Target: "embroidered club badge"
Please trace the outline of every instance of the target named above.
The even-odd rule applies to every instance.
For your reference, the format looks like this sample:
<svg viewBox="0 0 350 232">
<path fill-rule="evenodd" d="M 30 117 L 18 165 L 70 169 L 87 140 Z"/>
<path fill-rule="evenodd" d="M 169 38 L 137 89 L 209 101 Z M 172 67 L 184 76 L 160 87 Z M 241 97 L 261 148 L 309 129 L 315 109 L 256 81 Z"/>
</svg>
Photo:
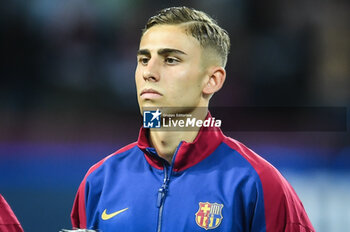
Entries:
<svg viewBox="0 0 350 232">
<path fill-rule="evenodd" d="M 217 228 L 220 224 L 223 218 L 223 217 L 221 213 L 224 205 L 223 204 L 204 202 L 199 202 L 199 208 L 195 215 L 196 215 L 196 218 L 195 218 L 197 225 L 207 230 Z"/>
</svg>

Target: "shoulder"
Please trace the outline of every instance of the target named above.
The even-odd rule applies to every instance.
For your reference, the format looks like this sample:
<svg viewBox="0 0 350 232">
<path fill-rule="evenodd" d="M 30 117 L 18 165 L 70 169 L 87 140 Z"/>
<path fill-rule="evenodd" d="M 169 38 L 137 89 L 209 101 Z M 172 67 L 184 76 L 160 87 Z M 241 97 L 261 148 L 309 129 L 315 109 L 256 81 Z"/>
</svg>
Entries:
<svg viewBox="0 0 350 232">
<path fill-rule="evenodd" d="M 255 170 L 260 180 L 262 187 L 264 203 L 264 209 L 267 231 L 278 231 L 282 228 L 289 228 L 289 231 L 301 231 L 295 227 L 303 228 L 303 231 L 314 231 L 314 230 L 309 220 L 302 203 L 293 188 L 277 169 L 267 161 L 243 144 L 229 137 L 225 137 L 224 142 L 226 144 L 232 149 L 238 152 L 244 159 L 248 161 Z"/>
<path fill-rule="evenodd" d="M 109 155 L 95 164 L 89 169 L 79 187 L 76 196 L 71 214 L 71 218 L 73 227 L 77 227 L 86 228 L 87 221 L 86 216 L 86 211 L 88 196 L 91 196 L 91 199 L 99 199 L 98 195 L 99 195 L 102 190 L 105 178 L 114 176 L 108 171 L 114 168 L 115 169 L 120 169 L 113 167 L 119 166 L 118 163 L 122 164 L 125 157 L 129 157 L 129 160 L 133 158 L 132 153 L 136 153 L 139 151 L 136 141 L 124 147 Z"/>
<path fill-rule="evenodd" d="M 113 161 L 117 160 L 114 158 L 118 158 L 118 156 L 126 155 L 130 153 L 133 149 L 137 148 L 137 142 L 136 142 L 129 144 L 109 155 L 104 158 L 92 166 L 90 168 L 86 174 L 85 179 L 91 175 L 98 170 L 106 166 L 106 163 L 108 163 L 113 160 Z"/>
<path fill-rule="evenodd" d="M 226 136 L 223 142 L 232 149 L 239 153 L 241 157 L 247 161 L 257 174 L 262 185 L 262 189 L 265 197 L 275 196 L 278 195 L 282 197 L 293 195 L 295 195 L 295 193 L 291 186 L 288 182 L 276 168 L 271 164 L 259 155 L 240 142 Z"/>
<path fill-rule="evenodd" d="M 259 155 L 249 148 L 242 143 L 234 139 L 225 136 L 223 143 L 224 143 L 233 150 L 237 152 L 254 168 L 259 175 L 268 172 L 276 173 L 275 172 L 279 173 L 276 168 L 275 168 L 267 161 Z"/>
</svg>

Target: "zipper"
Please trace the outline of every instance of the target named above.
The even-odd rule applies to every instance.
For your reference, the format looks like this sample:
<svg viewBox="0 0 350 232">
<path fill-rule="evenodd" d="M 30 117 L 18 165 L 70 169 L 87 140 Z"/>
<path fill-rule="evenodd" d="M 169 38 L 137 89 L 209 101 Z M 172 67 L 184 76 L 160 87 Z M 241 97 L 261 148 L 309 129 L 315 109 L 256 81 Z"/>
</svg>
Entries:
<svg viewBox="0 0 350 232">
<path fill-rule="evenodd" d="M 163 202 L 166 195 L 169 181 L 168 174 L 167 166 L 164 162 L 163 164 L 164 170 L 164 177 L 162 186 L 159 188 L 158 192 L 157 203 L 157 207 L 160 208 L 163 206 Z"/>
<path fill-rule="evenodd" d="M 162 186 L 160 187 L 158 191 L 157 202 L 157 206 L 159 209 L 158 217 L 158 221 L 157 232 L 161 232 L 162 216 L 163 214 L 164 202 L 168 188 L 169 181 L 170 179 L 168 175 L 167 164 L 163 163 L 164 171 L 164 178 Z"/>
<path fill-rule="evenodd" d="M 163 213 L 164 203 L 167 193 L 171 175 L 172 174 L 173 166 L 177 152 L 180 147 L 182 143 L 181 141 L 174 154 L 170 167 L 166 161 L 163 161 L 163 163 L 164 177 L 162 186 L 158 189 L 157 202 L 157 208 L 159 208 L 158 219 L 157 232 L 161 232 L 162 221 L 162 217 Z"/>
</svg>

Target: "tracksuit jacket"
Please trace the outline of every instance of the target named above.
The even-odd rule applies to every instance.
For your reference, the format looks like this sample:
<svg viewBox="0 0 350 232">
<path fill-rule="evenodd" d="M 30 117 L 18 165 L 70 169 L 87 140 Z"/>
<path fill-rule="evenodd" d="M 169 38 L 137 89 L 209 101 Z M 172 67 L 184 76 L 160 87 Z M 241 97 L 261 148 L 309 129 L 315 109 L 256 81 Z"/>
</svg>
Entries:
<svg viewBox="0 0 350 232">
<path fill-rule="evenodd" d="M 314 228 L 310 222 L 301 202 L 292 187 L 280 173 L 268 162 L 238 141 L 225 136 L 219 128 L 208 128 L 202 127 L 193 143 L 181 142 L 178 146 L 171 164 L 159 157 L 148 141 L 148 129 L 141 128 L 137 142 L 128 145 L 105 158 L 90 168 L 79 187 L 74 203 L 71 215 L 72 224 L 74 228 L 85 228 L 97 230 L 103 232 L 113 232 L 117 231 L 126 232 L 188 232 L 214 231 L 231 232 L 300 232 L 313 232 Z"/>
</svg>

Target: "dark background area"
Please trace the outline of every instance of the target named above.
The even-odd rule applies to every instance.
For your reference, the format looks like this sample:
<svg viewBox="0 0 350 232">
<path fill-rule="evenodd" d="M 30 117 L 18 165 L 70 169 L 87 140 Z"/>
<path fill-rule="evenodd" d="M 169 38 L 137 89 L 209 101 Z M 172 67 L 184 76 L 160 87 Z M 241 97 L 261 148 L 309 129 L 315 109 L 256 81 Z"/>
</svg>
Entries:
<svg viewBox="0 0 350 232">
<path fill-rule="evenodd" d="M 227 66 L 227 78 L 223 89 L 211 99 L 211 107 L 345 107 L 347 120 L 346 131 L 321 131 L 270 131 L 266 129 L 234 130 L 226 129 L 226 134 L 246 144 L 281 170 L 287 176 L 289 172 L 306 173 L 324 171 L 328 173 L 350 172 L 350 139 L 349 126 L 350 84 L 350 2 L 345 0 L 330 1 L 244 0 L 173 1 L 107 0 L 94 1 L 74 0 L 14 0 L 3 2 L 0 8 L 0 65 L 0 192 L 7 199 L 26 231 L 57 231 L 62 228 L 70 228 L 69 216 L 76 189 L 89 167 L 99 160 L 123 146 L 136 140 L 142 121 L 138 108 L 134 83 L 134 72 L 136 65 L 136 54 L 141 31 L 148 18 L 164 7 L 186 5 L 206 12 L 213 17 L 229 32 L 232 44 Z M 316 228 L 327 228 L 323 231 L 337 231 L 322 224 L 324 216 L 310 216 Z M 271 125 L 278 125 L 278 121 L 271 119 Z M 311 215 L 315 210 L 310 206 Z"/>
</svg>

